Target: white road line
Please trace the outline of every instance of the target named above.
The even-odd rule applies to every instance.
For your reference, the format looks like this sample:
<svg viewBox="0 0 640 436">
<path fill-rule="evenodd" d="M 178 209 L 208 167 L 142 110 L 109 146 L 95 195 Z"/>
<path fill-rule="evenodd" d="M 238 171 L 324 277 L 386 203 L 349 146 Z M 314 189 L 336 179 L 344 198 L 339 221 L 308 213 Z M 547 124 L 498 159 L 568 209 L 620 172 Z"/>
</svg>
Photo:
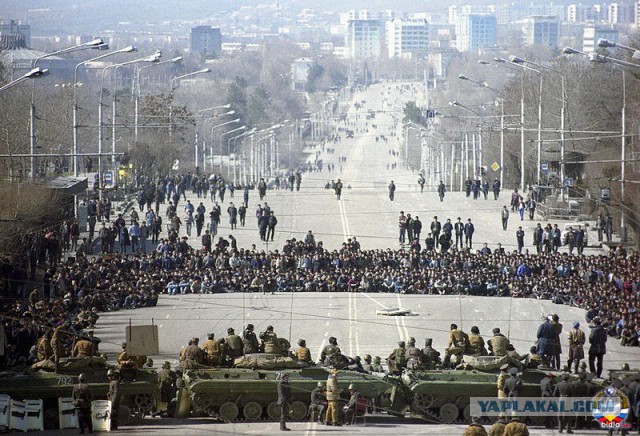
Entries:
<svg viewBox="0 0 640 436">
<path fill-rule="evenodd" d="M 356 354 L 360 356 L 359 334 L 359 332 L 357 326 L 357 297 L 358 293 L 354 293 L 353 301 L 353 305 L 354 317 L 353 316 L 355 334 L 355 338 Z"/>
<path fill-rule="evenodd" d="M 352 356 L 354 351 L 353 346 L 353 326 L 352 303 L 352 293 L 348 292 L 348 306 L 349 328 L 349 355 Z"/>
<path fill-rule="evenodd" d="M 405 336 L 405 340 L 408 340 L 409 336 L 409 334 L 408 330 L 406 326 L 405 317 L 398 317 L 396 318 L 400 318 L 400 319 Z M 398 307 L 401 308 L 402 308 L 401 300 L 400 298 L 400 294 L 396 294 L 396 296 L 398 303 Z"/>
<path fill-rule="evenodd" d="M 385 309 L 389 309 L 390 308 L 372 297 L 366 293 L 361 293 L 361 295 L 363 295 L 368 298 L 375 303 Z"/>
</svg>

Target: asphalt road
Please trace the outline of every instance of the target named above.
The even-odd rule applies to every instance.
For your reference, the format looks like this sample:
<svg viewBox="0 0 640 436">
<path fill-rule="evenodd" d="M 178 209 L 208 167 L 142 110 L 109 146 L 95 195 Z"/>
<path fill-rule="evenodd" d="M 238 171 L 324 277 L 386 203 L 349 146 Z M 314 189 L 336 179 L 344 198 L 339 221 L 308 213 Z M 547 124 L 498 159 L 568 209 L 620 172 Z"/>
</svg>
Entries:
<svg viewBox="0 0 640 436">
<path fill-rule="evenodd" d="M 479 297 L 397 295 L 393 294 L 363 294 L 290 293 L 273 295 L 245 294 L 162 296 L 157 307 L 101 314 L 95 334 L 103 339 L 101 349 L 114 357 L 123 338 L 126 325 L 158 324 L 160 334 L 160 355 L 153 357 L 158 365 L 164 359 L 176 364 L 178 351 L 193 335 L 204 339 L 210 330 L 220 337 L 231 326 L 238 332 L 251 321 L 259 332 L 272 324 L 280 337 L 290 338 L 293 347 L 299 338 L 305 338 L 315 358 L 330 336 L 336 336 L 344 353 L 352 356 L 370 354 L 385 358 L 399 342 L 413 336 L 421 345 L 427 337 L 433 338 L 435 347 L 440 350 L 445 348 L 449 324 L 454 321 L 468 331 L 473 324 L 478 326 L 486 339 L 494 326 L 510 336 L 518 351 L 525 354 L 535 340 L 535 331 L 543 315 L 557 313 L 567 329 L 573 321 L 584 322 L 584 310 L 537 300 Z M 252 214 L 259 202 L 256 191 L 251 193 L 246 227 L 231 232 L 225 215 L 229 201 L 242 202 L 241 192 L 234 198 L 225 198 L 219 236 L 235 235 L 240 247 L 250 248 L 253 243 L 260 249 L 281 249 L 286 240 L 294 237 L 300 239 L 310 230 L 330 249 L 337 249 L 349 237 L 356 236 L 364 249 L 398 249 L 397 216 L 401 210 L 421 217 L 425 229 L 435 214 L 443 222 L 448 218 L 472 218 L 476 228 L 474 249 L 485 242 L 493 249 L 500 242 L 507 249 L 515 249 L 515 231 L 520 224 L 525 230 L 527 247 L 531 247 L 531 232 L 537 221 L 520 221 L 513 212 L 508 230 L 503 232 L 500 221 L 500 210 L 508 201 L 510 191 L 506 190 L 499 200 L 473 200 L 457 192 L 449 192 L 441 203 L 433 190 L 418 192 L 417 175 L 403 168 L 400 159 L 391 155 L 390 150 L 402 150 L 403 140 L 391 135 L 393 124 L 391 113 L 379 113 L 376 118 L 377 130 L 366 132 L 364 116 L 351 128 L 356 130 L 355 137 L 334 144 L 334 154 L 320 153 L 325 163 L 335 163 L 336 172 L 303 173 L 301 191 L 268 191 L 266 199 L 279 220 L 274 241 L 267 244 L 259 240 L 256 220 Z M 277 428 L 274 423 L 219 425 L 189 421 L 179 429 L 184 434 L 215 433 L 274 433 Z M 440 434 L 462 434 L 462 426 L 427 426 L 384 421 L 375 425 L 375 433 Z M 637 348 L 624 348 L 610 340 L 604 366 L 617 369 L 623 362 L 638 362 Z M 291 428 L 310 434 L 317 432 L 343 434 L 347 432 L 371 434 L 373 428 L 333 429 L 295 422 Z M 377 85 L 353 98 L 358 101 L 366 100 L 365 109 L 383 107 L 381 87 Z M 174 425 L 159 421 L 152 426 L 132 427 L 127 431 L 175 434 Z M 418 315 L 408 317 L 387 317 L 376 314 L 376 309 L 406 307 Z M 338 201 L 332 191 L 324 188 L 325 182 L 341 178 L 344 184 L 342 199 Z M 387 184 L 393 179 L 398 187 L 395 202 L 388 199 Z M 188 198 L 196 205 L 201 201 L 210 210 L 211 201 L 189 194 Z M 199 248 L 200 243 L 194 232 L 188 242 Z M 375 141 L 375 135 L 390 136 L 389 142 Z M 387 164 L 398 163 L 396 170 L 387 169 Z M 600 249 L 592 248 L 586 253 L 600 253 Z M 346 163 L 339 162 L 338 157 L 346 157 Z M 312 157 L 318 150 L 307 150 Z M 549 432 L 535 432 L 531 434 L 553 434 Z"/>
</svg>

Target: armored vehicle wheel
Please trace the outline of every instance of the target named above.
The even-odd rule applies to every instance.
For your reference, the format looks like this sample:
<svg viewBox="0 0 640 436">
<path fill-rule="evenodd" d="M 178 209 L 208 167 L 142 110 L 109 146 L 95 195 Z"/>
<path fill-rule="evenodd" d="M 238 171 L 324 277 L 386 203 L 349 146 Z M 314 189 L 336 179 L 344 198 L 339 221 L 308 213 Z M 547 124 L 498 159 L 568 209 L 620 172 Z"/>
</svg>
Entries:
<svg viewBox="0 0 640 436">
<path fill-rule="evenodd" d="M 464 407 L 463 412 L 463 417 L 466 423 L 470 423 L 471 421 L 471 415 L 470 408 L 470 404 L 468 404 Z"/>
<path fill-rule="evenodd" d="M 452 403 L 446 403 L 440 407 L 439 415 L 443 422 L 448 424 L 454 422 L 458 418 L 459 412 L 458 408 Z"/>
<path fill-rule="evenodd" d="M 291 419 L 297 421 L 301 421 L 305 419 L 308 410 L 308 406 L 304 402 L 300 401 L 294 401 L 291 405 Z"/>
<path fill-rule="evenodd" d="M 44 410 L 43 418 L 45 429 L 59 429 L 59 413 L 57 407 L 49 407 Z"/>
<path fill-rule="evenodd" d="M 143 413 L 143 414 L 151 411 L 155 405 L 155 398 L 150 394 L 137 394 L 134 398 L 134 402 L 137 409 Z"/>
<path fill-rule="evenodd" d="M 207 410 L 213 406 L 213 398 L 210 394 L 200 392 L 196 392 L 193 396 L 192 401 L 195 407 L 203 410 Z"/>
<path fill-rule="evenodd" d="M 118 410 L 118 425 L 127 425 L 130 421 L 132 416 L 131 411 L 129 407 L 125 405 L 121 405 Z"/>
<path fill-rule="evenodd" d="M 219 417 L 222 421 L 227 422 L 232 422 L 236 420 L 239 414 L 239 408 L 235 403 L 231 402 L 225 402 L 220 406 L 219 411 Z"/>
<path fill-rule="evenodd" d="M 248 421 L 257 421 L 261 418 L 263 409 L 261 405 L 257 402 L 252 401 L 245 404 L 243 408 L 243 412 L 244 418 Z"/>
<path fill-rule="evenodd" d="M 279 420 L 281 412 L 280 408 L 275 401 L 272 401 L 267 407 L 267 414 L 269 419 L 272 420 Z"/>
<path fill-rule="evenodd" d="M 434 396 L 427 394 L 418 394 L 414 396 L 412 402 L 412 406 L 416 409 L 421 411 L 425 411 L 429 409 L 433 406 L 434 400 Z"/>
</svg>

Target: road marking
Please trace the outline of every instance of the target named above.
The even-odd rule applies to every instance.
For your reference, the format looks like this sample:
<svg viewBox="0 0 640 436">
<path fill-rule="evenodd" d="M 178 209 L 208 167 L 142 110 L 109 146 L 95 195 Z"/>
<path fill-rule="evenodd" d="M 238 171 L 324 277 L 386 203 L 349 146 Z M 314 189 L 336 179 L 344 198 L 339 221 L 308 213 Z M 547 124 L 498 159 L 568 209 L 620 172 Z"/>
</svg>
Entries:
<svg viewBox="0 0 640 436">
<path fill-rule="evenodd" d="M 348 306 L 349 328 L 349 356 L 353 356 L 353 326 L 352 303 L 352 293 L 348 291 Z"/>
<path fill-rule="evenodd" d="M 405 317 L 398 317 L 396 318 L 400 318 L 403 330 L 404 330 L 405 338 L 406 339 L 408 340 L 409 336 L 409 334 L 408 330 L 406 326 Z M 399 309 L 402 308 L 402 302 L 401 304 L 400 294 L 396 294 L 397 301 L 398 303 L 398 307 Z"/>
<path fill-rule="evenodd" d="M 357 327 L 357 297 L 358 293 L 354 293 L 353 301 L 353 305 L 354 317 L 353 319 L 354 323 L 355 337 L 356 355 L 360 355 L 359 335 L 359 331 Z"/>
<path fill-rule="evenodd" d="M 372 297 L 366 293 L 361 293 L 361 295 L 363 295 L 370 299 L 372 301 L 380 306 L 385 309 L 389 309 L 390 308 Z"/>
<path fill-rule="evenodd" d="M 165 317 L 165 319 L 169 319 L 170 317 L 170 316 L 168 313 Z"/>
</svg>

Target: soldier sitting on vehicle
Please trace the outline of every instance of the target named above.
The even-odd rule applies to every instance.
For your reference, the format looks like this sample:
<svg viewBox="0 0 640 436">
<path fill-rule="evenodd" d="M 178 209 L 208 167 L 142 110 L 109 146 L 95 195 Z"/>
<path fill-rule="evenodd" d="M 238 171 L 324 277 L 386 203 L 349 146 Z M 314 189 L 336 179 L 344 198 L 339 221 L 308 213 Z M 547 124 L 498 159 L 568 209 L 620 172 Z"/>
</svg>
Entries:
<svg viewBox="0 0 640 436">
<path fill-rule="evenodd" d="M 215 340 L 215 336 L 213 332 L 208 334 L 208 339 L 203 345 L 202 350 L 204 353 L 204 363 L 209 366 L 217 366 L 221 364 L 222 356 L 222 352 L 221 347 L 219 342 Z"/>
<path fill-rule="evenodd" d="M 327 366 L 331 365 L 331 358 L 336 354 L 341 352 L 338 346 L 336 337 L 329 337 L 329 344 L 324 347 L 321 353 L 320 360 L 321 363 Z"/>
<path fill-rule="evenodd" d="M 401 374 L 403 370 L 407 365 L 405 343 L 403 340 L 398 343 L 398 348 L 394 349 L 392 353 L 387 357 L 388 370 L 390 374 Z"/>
<path fill-rule="evenodd" d="M 325 387 L 323 382 L 319 381 L 316 388 L 313 389 L 311 393 L 311 400 L 309 408 L 309 413 L 311 423 L 312 422 L 324 423 L 324 411 L 326 407 L 327 403 Z"/>
<path fill-rule="evenodd" d="M 440 365 L 440 352 L 436 351 L 432 346 L 433 340 L 434 339 L 428 338 L 425 341 L 425 347 L 422 351 L 424 358 L 423 362 L 426 369 L 435 369 L 436 365 Z"/>
<path fill-rule="evenodd" d="M 456 357 L 456 362 L 460 364 L 463 354 L 469 345 L 469 339 L 468 335 L 458 328 L 457 324 L 451 324 L 449 337 L 448 346 L 445 350 L 445 356 L 443 366 L 446 368 L 450 366 L 450 360 L 452 355 Z"/>
<path fill-rule="evenodd" d="M 406 365 L 407 369 L 414 370 L 419 370 L 423 369 L 425 360 L 423 352 L 415 346 L 415 338 L 411 337 L 408 342 L 408 345 L 405 352 Z"/>
<path fill-rule="evenodd" d="M 295 356 L 296 354 L 296 359 L 299 361 L 305 362 L 310 365 L 313 365 L 314 363 L 311 357 L 310 349 L 306 347 L 306 342 L 304 339 L 300 339 L 298 342 L 299 347 L 296 351 Z"/>
<path fill-rule="evenodd" d="M 280 354 L 281 352 L 277 339 L 277 335 L 275 334 L 273 326 L 268 326 L 265 332 L 260 333 L 259 337 L 262 341 L 262 346 L 264 353 L 273 354 Z"/>
</svg>

